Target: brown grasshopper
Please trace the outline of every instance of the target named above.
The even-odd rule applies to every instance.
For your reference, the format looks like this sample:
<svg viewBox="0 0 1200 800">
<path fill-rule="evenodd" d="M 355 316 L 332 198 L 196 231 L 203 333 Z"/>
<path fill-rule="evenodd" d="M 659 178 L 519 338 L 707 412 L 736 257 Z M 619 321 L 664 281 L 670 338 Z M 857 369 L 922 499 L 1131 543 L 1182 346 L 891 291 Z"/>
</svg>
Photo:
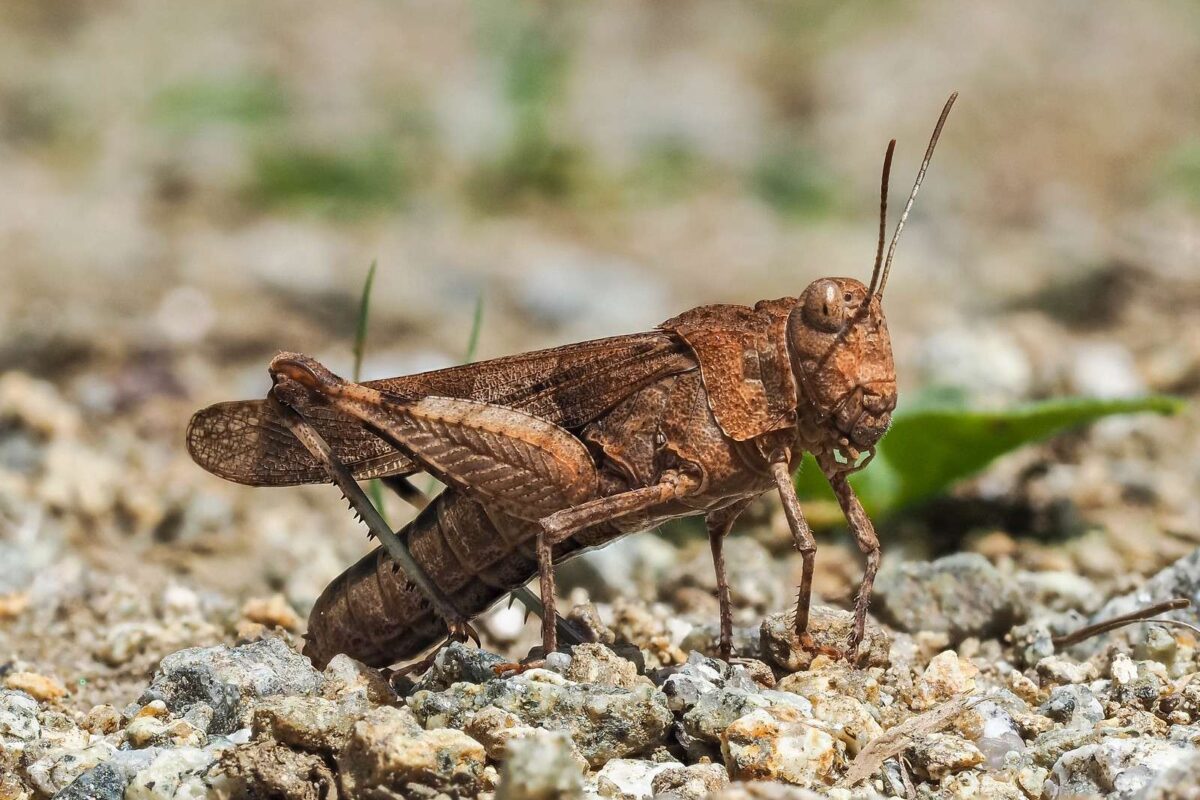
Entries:
<svg viewBox="0 0 1200 800">
<path fill-rule="evenodd" d="M 835 494 L 865 561 L 847 651 L 857 652 L 881 555 L 879 539 L 846 478 L 866 465 L 889 425 L 897 397 L 892 351 L 882 303 L 896 245 L 956 95 L 951 95 L 939 118 L 884 260 L 888 182 L 895 141 L 888 143 L 883 169 L 879 239 L 870 286 L 848 277 L 815 280 L 801 295 L 745 305 L 709 305 L 686 312 L 645 333 L 608 338 L 409 376 L 357 384 L 343 380 L 309 357 L 283 352 L 269 366 L 274 385 L 266 401 L 223 402 L 196 413 L 188 429 L 188 448 L 195 461 L 218 476 L 249 485 L 277 486 L 334 480 L 383 544 L 329 584 L 313 608 L 304 652 L 321 666 L 339 652 L 380 667 L 415 656 L 447 635 L 462 638 L 472 618 L 538 574 L 540 581 L 545 652 L 557 648 L 553 566 L 567 557 L 674 518 L 704 514 L 717 575 L 721 657 L 732 655 L 732 610 L 722 551 L 724 537 L 752 499 L 776 489 L 803 563 L 794 624 L 800 646 L 815 647 L 807 631 L 816 545 L 792 485 L 803 452 L 812 452 Z M 376 477 L 424 510 L 394 535 L 355 482 Z M 428 471 L 448 487 L 429 503 L 405 476 Z"/>
</svg>

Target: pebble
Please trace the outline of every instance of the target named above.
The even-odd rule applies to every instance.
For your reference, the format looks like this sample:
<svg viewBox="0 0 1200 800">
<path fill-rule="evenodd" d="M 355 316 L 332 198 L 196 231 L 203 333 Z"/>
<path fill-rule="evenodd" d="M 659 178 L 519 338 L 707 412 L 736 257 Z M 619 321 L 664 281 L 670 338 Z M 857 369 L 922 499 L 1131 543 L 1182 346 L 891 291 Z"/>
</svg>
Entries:
<svg viewBox="0 0 1200 800">
<path fill-rule="evenodd" d="M 787 672 L 806 670 L 819 653 L 798 647 L 792 614 L 786 612 L 765 617 L 761 626 L 761 643 L 763 654 L 768 662 Z M 808 631 L 818 648 L 828 648 L 840 652 L 844 649 L 853 625 L 853 613 L 820 605 L 811 608 Z M 889 661 L 890 637 L 877 625 L 868 620 L 857 663 L 866 666 L 887 666 Z"/>
<path fill-rule="evenodd" d="M 34 699 L 23 692 L 11 690 L 0 690 L 0 746 L 20 752 L 24 745 L 38 738 L 41 728 L 37 715 L 38 705 Z"/>
<path fill-rule="evenodd" d="M 313 754 L 297 751 L 281 745 L 270 738 L 224 749 L 208 774 L 214 796 L 221 799 L 284 798 L 288 800 L 330 800 L 337 797 L 338 783 L 330 767 L 323 758 Z"/>
<path fill-rule="evenodd" d="M 562 674 L 569 680 L 579 683 L 586 683 L 601 686 L 630 689 L 640 686 L 653 686 L 652 681 L 644 675 L 640 675 L 636 664 L 619 656 L 608 647 L 597 643 L 585 643 L 572 648 L 570 662 Z"/>
<path fill-rule="evenodd" d="M 661 688 L 668 700 L 668 706 L 674 712 L 685 712 L 695 706 L 702 696 L 722 688 L 738 689 L 747 692 L 757 692 L 756 685 L 747 672 L 739 666 L 732 666 L 720 660 L 692 651 L 683 665 L 660 672 Z"/>
<path fill-rule="evenodd" d="M 453 684 L 462 682 L 480 684 L 496 678 L 497 674 L 494 668 L 498 665 L 507 663 L 506 659 L 482 649 L 458 642 L 452 642 L 435 653 L 432 664 L 413 689 L 413 693 L 420 691 L 443 691 L 450 688 Z"/>
<path fill-rule="evenodd" d="M 393 703 L 397 698 L 389 683 L 378 670 L 373 669 L 343 654 L 338 654 L 332 658 L 323 673 L 324 681 L 322 695 L 328 699 L 334 700 L 347 707 L 366 707 Z"/>
<path fill-rule="evenodd" d="M 929 631 L 947 633 L 953 646 L 968 637 L 988 638 L 1002 635 L 1023 619 L 1027 611 L 1022 594 L 1016 580 L 1000 572 L 984 557 L 975 553 L 960 553 L 929 562 L 901 562 L 882 570 L 876 583 L 877 610 L 881 617 L 901 630 L 908 632 Z"/>
<path fill-rule="evenodd" d="M 973 691 L 976 686 L 976 680 L 980 670 L 970 661 L 960 657 L 954 650 L 947 650 L 934 657 L 929 663 L 916 684 L 916 698 L 919 708 L 927 709 L 946 701 L 956 696 Z"/>
<path fill-rule="evenodd" d="M 448 729 L 424 730 L 414 724 L 412 716 L 394 707 L 382 706 L 371 711 L 354 725 L 346 744 L 336 757 L 343 788 L 350 797 L 405 796 L 412 791 L 411 786 L 423 787 L 455 797 L 474 797 L 485 788 L 484 773 L 486 754 L 483 746 L 460 731 Z"/>
<path fill-rule="evenodd" d="M 812 719 L 795 708 L 770 707 L 750 712 L 730 724 L 721 735 L 723 757 L 731 779 L 739 781 L 760 780 L 776 780 L 808 788 L 832 784 L 846 764 L 845 744 L 813 723 Z"/>
<path fill-rule="evenodd" d="M 125 800 L 178 800 L 207 797 L 210 793 L 202 775 L 215 759 L 214 753 L 194 747 L 176 747 L 158 750 L 150 764 L 136 773 L 129 782 L 125 792 Z"/>
<path fill-rule="evenodd" d="M 344 712 L 337 703 L 321 697 L 299 696 L 284 696 L 265 699 L 255 705 L 252 716 L 252 730 L 255 737 L 269 736 L 282 744 L 298 749 L 316 753 L 333 754 L 342 747 L 355 720 L 353 716 Z"/>
<path fill-rule="evenodd" d="M 1053 655 L 1038 660 L 1035 668 L 1043 685 L 1084 684 L 1098 678 L 1098 672 L 1093 664 L 1089 662 L 1077 662 L 1063 656 Z"/>
<path fill-rule="evenodd" d="M 1064 753 L 1052 767 L 1044 785 L 1043 796 L 1049 800 L 1072 797 L 1111 795 L 1119 797 L 1133 797 L 1152 783 L 1159 774 L 1181 763 L 1190 750 L 1159 740 L 1139 738 L 1135 739 L 1111 738 L 1099 743 L 1088 744 Z"/>
<path fill-rule="evenodd" d="M 55 800 L 123 800 L 127 784 L 127 779 L 121 770 L 108 763 L 101 763 L 78 776 L 74 781 L 60 791 L 54 796 Z"/>
<path fill-rule="evenodd" d="M 621 800 L 650 800 L 654 794 L 653 779 L 658 775 L 672 766 L 668 763 L 656 763 L 652 761 L 627 759 L 613 759 L 606 763 L 596 774 L 594 779 L 595 791 L 600 797 Z"/>
<path fill-rule="evenodd" d="M 20 671 L 13 672 L 6 676 L 4 684 L 7 689 L 24 692 L 34 699 L 40 702 L 46 702 L 61 699 L 69 693 L 63 684 L 53 678 L 33 672 Z"/>
<path fill-rule="evenodd" d="M 463 729 L 475 714 L 490 706 L 510 713 L 527 725 L 568 732 L 592 767 L 599 767 L 609 760 L 647 751 L 664 740 L 673 720 L 664 694 L 651 686 L 639 686 L 631 690 L 571 682 L 554 673 L 537 668 L 507 679 L 494 679 L 482 684 L 457 683 L 443 692 L 419 691 L 407 699 L 418 720 L 428 729 L 447 727 Z"/>
<path fill-rule="evenodd" d="M 938 732 L 917 736 L 907 750 L 907 754 L 914 768 L 920 776 L 933 781 L 940 782 L 948 776 L 984 763 L 985 757 L 975 744 L 956 735 Z"/>
<path fill-rule="evenodd" d="M 246 620 L 271 628 L 277 627 L 290 631 L 298 631 L 302 625 L 302 620 L 283 595 L 278 593 L 266 598 L 252 598 L 246 601 L 241 610 L 241 614 Z"/>
<path fill-rule="evenodd" d="M 1053 688 L 1049 697 L 1039 708 L 1039 713 L 1068 727 L 1083 730 L 1091 730 L 1104 716 L 1104 706 L 1088 686 L 1081 684 L 1072 684 Z"/>
<path fill-rule="evenodd" d="M 147 703 L 160 698 L 173 713 L 184 713 L 195 704 L 203 702 L 214 710 L 209 733 L 226 734 L 249 724 L 250 700 L 271 695 L 286 694 L 312 694 L 320 691 L 324 678 L 306 659 L 276 637 L 232 648 L 223 645 L 206 648 L 189 648 L 172 653 L 162 660 L 140 702 Z"/>
<path fill-rule="evenodd" d="M 587 764 L 580 756 L 569 736 L 564 731 L 537 731 L 526 737 L 510 741 L 502 757 L 503 765 L 495 800 L 579 800 L 584 797 L 583 777 Z"/>
<path fill-rule="evenodd" d="M 699 763 L 691 765 L 669 765 L 655 776 L 651 786 L 655 800 L 701 800 L 729 785 L 729 774 L 722 763 Z"/>
</svg>

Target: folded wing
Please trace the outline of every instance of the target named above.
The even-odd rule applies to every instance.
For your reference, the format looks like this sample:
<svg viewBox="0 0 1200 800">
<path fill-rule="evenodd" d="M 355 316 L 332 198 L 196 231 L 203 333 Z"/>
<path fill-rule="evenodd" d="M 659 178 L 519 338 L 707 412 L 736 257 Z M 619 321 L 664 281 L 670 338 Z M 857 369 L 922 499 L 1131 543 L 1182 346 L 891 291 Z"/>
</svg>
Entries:
<svg viewBox="0 0 1200 800">
<path fill-rule="evenodd" d="M 402 398 L 417 399 L 432 395 L 467 399 L 514 408 L 571 430 L 579 429 L 639 389 L 661 378 L 695 369 L 697 364 L 686 345 L 669 333 L 658 331 L 591 341 L 419 374 L 368 382 L 368 386 Z M 194 414 L 187 432 L 187 447 L 194 460 L 209 472 L 235 482 L 257 486 L 283 486 L 327 481 L 325 471 L 287 430 L 268 403 L 260 400 L 218 403 Z M 297 408 L 331 445 L 338 458 L 360 479 L 419 471 L 419 467 L 403 453 L 364 429 L 360 423 L 314 401 Z"/>
</svg>

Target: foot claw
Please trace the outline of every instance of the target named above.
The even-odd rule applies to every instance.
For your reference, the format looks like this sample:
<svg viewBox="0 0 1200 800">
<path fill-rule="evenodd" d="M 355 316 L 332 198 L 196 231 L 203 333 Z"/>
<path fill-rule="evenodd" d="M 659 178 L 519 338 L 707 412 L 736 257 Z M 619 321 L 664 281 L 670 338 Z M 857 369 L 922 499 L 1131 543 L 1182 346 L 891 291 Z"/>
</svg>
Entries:
<svg viewBox="0 0 1200 800">
<path fill-rule="evenodd" d="M 816 643 L 809 632 L 806 631 L 798 635 L 798 647 L 804 651 L 826 656 L 832 659 L 837 660 L 844 658 L 844 653 L 836 648 Z"/>
</svg>

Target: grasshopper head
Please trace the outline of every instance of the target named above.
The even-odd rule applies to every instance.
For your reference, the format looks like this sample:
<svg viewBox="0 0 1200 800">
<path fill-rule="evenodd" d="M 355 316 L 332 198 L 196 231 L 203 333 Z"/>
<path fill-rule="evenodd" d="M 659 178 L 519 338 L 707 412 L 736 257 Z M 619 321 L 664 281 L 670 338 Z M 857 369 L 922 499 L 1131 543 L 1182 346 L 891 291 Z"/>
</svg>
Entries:
<svg viewBox="0 0 1200 800">
<path fill-rule="evenodd" d="M 879 294 L 871 295 L 867 286 L 854 278 L 823 278 L 812 283 L 804 292 L 789 316 L 787 331 L 792 366 L 797 380 L 802 415 L 826 430 L 839 447 L 860 452 L 872 449 L 889 427 L 897 398 L 896 381 L 891 344 Z"/>
<path fill-rule="evenodd" d="M 882 307 L 883 296 L 899 237 L 920 187 L 946 119 L 958 94 L 954 92 L 945 104 L 928 145 L 926 153 L 884 259 L 888 185 L 895 141 L 889 142 L 884 161 L 881 191 L 879 238 L 870 287 L 852 278 L 822 278 L 809 285 L 789 315 L 787 330 L 789 352 L 798 387 L 798 400 L 801 417 L 815 424 L 828 435 L 829 443 L 853 460 L 863 451 L 871 451 L 888 429 L 897 398 L 896 381 L 891 344 Z"/>
</svg>

